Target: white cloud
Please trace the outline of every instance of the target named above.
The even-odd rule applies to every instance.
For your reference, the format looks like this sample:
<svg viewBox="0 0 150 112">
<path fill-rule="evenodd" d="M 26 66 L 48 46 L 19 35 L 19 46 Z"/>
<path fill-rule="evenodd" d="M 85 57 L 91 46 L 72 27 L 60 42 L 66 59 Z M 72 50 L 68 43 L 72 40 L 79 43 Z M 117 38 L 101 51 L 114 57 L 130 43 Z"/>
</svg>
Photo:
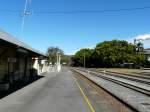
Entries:
<svg viewBox="0 0 150 112">
<path fill-rule="evenodd" d="M 137 36 L 126 39 L 129 43 L 134 43 L 134 39 L 136 39 L 142 41 L 144 45 L 144 48 L 150 48 L 150 34 L 145 34 L 143 35 L 137 35 Z"/>
<path fill-rule="evenodd" d="M 135 37 L 135 39 L 140 40 L 146 40 L 150 39 L 150 34 L 143 34 L 145 35 L 140 35 Z"/>
</svg>

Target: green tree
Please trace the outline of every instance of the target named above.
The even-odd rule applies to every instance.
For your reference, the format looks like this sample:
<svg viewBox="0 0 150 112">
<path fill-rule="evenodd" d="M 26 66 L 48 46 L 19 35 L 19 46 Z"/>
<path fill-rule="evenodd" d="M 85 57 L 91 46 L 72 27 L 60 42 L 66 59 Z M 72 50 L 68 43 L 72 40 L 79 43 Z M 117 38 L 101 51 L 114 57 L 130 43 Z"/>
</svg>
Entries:
<svg viewBox="0 0 150 112">
<path fill-rule="evenodd" d="M 95 49 L 82 49 L 76 53 L 74 57 L 72 59 L 75 66 L 83 66 L 84 64 L 84 54 L 86 58 L 86 66 L 89 67 L 118 67 L 121 65 L 119 64 L 128 63 L 132 63 L 137 67 L 142 66 L 146 63 L 146 59 L 145 55 L 141 52 L 137 54 L 136 51 L 136 45 L 134 45 L 123 40 L 114 40 L 110 41 L 107 41 L 101 42 L 96 45 Z"/>
<path fill-rule="evenodd" d="M 67 55 L 63 55 L 61 61 L 61 63 L 67 65 L 65 66 L 70 66 L 71 64 L 71 57 L 73 56 Z"/>
<path fill-rule="evenodd" d="M 87 67 L 90 67 L 92 63 L 91 62 L 91 58 L 90 60 L 93 50 L 91 49 L 82 49 L 76 53 L 72 58 L 73 64 L 75 66 L 82 66 L 83 67 L 85 63 L 86 68 Z"/>
<path fill-rule="evenodd" d="M 46 56 L 47 54 L 48 58 L 48 60 L 49 64 L 50 62 L 54 65 L 56 63 L 57 59 L 57 52 L 58 54 L 58 51 L 63 58 L 64 53 L 63 50 L 59 49 L 61 48 L 55 47 L 49 47 L 47 50 Z"/>
</svg>

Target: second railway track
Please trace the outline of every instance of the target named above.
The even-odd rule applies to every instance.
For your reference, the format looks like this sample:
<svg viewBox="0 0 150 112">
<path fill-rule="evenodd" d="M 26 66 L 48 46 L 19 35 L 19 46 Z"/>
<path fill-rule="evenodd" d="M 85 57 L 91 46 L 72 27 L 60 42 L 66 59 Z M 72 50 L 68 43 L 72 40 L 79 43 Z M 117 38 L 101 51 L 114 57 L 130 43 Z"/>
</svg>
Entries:
<svg viewBox="0 0 150 112">
<path fill-rule="evenodd" d="M 139 112 L 149 112 L 150 98 L 150 90 L 149 83 L 144 83 L 140 81 L 136 80 L 130 80 L 126 78 L 122 77 L 116 77 L 114 76 L 110 77 L 101 73 L 92 71 L 86 69 L 80 68 L 73 68 L 74 71 L 77 72 L 82 75 L 88 79 L 92 81 L 96 84 L 97 84 L 101 87 L 105 89 L 105 90 L 109 92 L 113 95 L 118 98 L 126 104 L 130 106 Z"/>
<path fill-rule="evenodd" d="M 113 74 L 108 74 L 108 72 L 106 76 L 106 73 L 91 71 L 92 70 L 78 69 L 79 70 L 86 72 L 92 75 L 94 75 L 98 77 L 103 78 L 103 79 L 111 81 L 118 84 L 134 90 L 143 94 L 150 96 L 150 82 L 147 80 L 140 79 L 142 80 L 138 79 L 140 78 L 136 79 L 138 78 L 133 78 L 126 76 L 121 76 Z"/>
</svg>

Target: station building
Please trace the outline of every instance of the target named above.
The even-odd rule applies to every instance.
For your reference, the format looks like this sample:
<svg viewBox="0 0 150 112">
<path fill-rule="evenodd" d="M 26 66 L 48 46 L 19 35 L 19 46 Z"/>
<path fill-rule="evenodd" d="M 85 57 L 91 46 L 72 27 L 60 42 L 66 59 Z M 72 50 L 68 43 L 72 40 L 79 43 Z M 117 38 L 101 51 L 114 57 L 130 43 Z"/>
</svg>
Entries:
<svg viewBox="0 0 150 112">
<path fill-rule="evenodd" d="M 148 56 L 149 58 L 150 56 L 150 48 L 146 48 L 148 49 L 144 49 L 144 54 Z"/>
<path fill-rule="evenodd" d="M 144 49 L 144 53 L 147 57 L 149 62 L 149 68 L 150 66 L 150 48 L 146 48 L 148 49 Z"/>
<path fill-rule="evenodd" d="M 43 63 L 42 65 L 41 61 L 46 59 L 46 56 L 42 53 L 32 48 L 28 45 L 9 34 L 2 30 L 0 30 L 0 90 L 5 90 L 9 89 L 10 85 L 16 82 L 17 81 L 27 81 L 29 80 L 39 73 L 44 72 L 43 70 L 42 72 Z"/>
</svg>

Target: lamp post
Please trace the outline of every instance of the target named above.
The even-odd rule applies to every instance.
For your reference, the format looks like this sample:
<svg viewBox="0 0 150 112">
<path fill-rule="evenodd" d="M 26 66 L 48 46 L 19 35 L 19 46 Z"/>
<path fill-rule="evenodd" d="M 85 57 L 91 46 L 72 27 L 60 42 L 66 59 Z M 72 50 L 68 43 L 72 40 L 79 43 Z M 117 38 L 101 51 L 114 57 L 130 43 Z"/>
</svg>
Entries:
<svg viewBox="0 0 150 112">
<path fill-rule="evenodd" d="M 58 73 L 61 69 L 61 64 L 60 66 L 61 57 L 60 52 L 57 52 L 57 63 L 56 64 Z"/>
<path fill-rule="evenodd" d="M 57 52 L 57 62 L 56 63 L 58 67 L 59 59 L 59 52 Z"/>
</svg>

